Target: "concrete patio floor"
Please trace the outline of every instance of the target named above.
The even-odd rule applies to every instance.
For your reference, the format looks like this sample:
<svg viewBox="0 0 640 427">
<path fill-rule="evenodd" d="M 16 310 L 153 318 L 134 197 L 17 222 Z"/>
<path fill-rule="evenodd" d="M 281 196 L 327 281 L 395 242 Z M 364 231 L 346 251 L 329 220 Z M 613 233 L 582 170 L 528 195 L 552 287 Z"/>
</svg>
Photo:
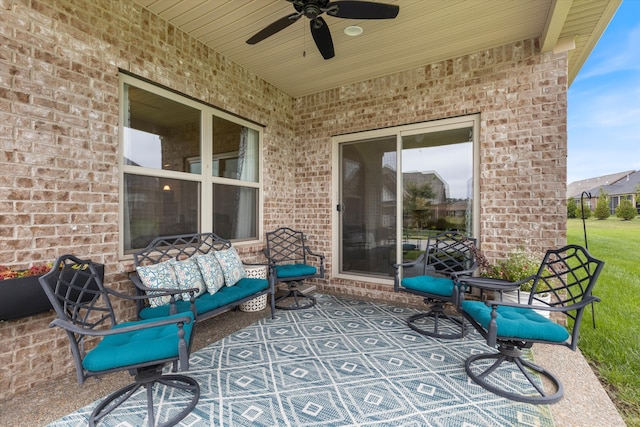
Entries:
<svg viewBox="0 0 640 427">
<path fill-rule="evenodd" d="M 570 427 L 603 426 L 612 427 L 625 426 L 625 423 L 580 351 L 573 352 L 565 347 L 535 344 L 533 348 L 535 361 L 551 370 L 563 381 L 565 392 L 561 401 L 551 406 L 554 420 L 557 427 Z M 63 377 L 46 383 L 40 387 L 17 395 L 8 400 L 0 401 L 0 426 L 44 426 L 108 394 L 114 390 L 130 382 L 130 377 L 125 373 L 108 375 L 99 380 L 91 379 L 81 386 L 77 384 L 75 371 Z M 258 312 L 249 313 L 238 311 L 231 311 L 200 323 L 194 341 L 194 351 L 202 348 L 222 338 L 227 335 L 269 315 L 269 308 Z"/>
</svg>

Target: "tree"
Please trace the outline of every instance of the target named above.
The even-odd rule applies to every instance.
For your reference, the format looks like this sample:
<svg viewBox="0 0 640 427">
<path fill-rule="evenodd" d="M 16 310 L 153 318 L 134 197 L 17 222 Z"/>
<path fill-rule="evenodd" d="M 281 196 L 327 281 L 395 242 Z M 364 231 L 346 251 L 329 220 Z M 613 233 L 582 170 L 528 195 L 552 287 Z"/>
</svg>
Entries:
<svg viewBox="0 0 640 427">
<path fill-rule="evenodd" d="M 434 198 L 434 193 L 429 183 L 425 183 L 420 185 L 413 181 L 406 181 L 405 186 L 404 207 L 405 211 L 412 219 L 414 226 L 418 229 L 422 229 L 426 223 L 428 216 L 430 203 L 430 199 Z"/>
<path fill-rule="evenodd" d="M 602 220 L 606 219 L 610 216 L 610 212 L 606 193 L 600 188 L 600 194 L 598 197 L 594 214 L 598 220 Z"/>
<path fill-rule="evenodd" d="M 573 198 L 569 198 L 567 202 L 567 217 L 570 218 L 578 218 L 578 207 L 575 199 Z"/>
<path fill-rule="evenodd" d="M 622 202 L 617 206 L 615 211 L 616 217 L 620 218 L 624 220 L 631 220 L 635 218 L 637 214 L 636 208 L 632 204 L 630 200 L 625 200 L 620 201 Z"/>
</svg>

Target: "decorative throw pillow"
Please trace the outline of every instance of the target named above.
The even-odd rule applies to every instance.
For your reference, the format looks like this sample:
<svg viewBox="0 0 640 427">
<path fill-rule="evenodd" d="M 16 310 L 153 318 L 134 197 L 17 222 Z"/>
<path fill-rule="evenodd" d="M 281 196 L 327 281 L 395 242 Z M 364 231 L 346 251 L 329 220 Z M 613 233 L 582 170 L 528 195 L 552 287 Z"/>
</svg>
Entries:
<svg viewBox="0 0 640 427">
<path fill-rule="evenodd" d="M 206 291 L 206 286 L 199 269 L 196 260 L 192 258 L 188 258 L 180 261 L 173 259 L 172 264 L 179 289 L 185 289 L 198 288 L 194 296 L 197 297 Z M 190 295 L 188 292 L 182 294 L 182 299 L 186 301 L 190 301 Z"/>
<path fill-rule="evenodd" d="M 230 249 L 215 251 L 214 255 L 221 266 L 225 281 L 226 286 L 232 286 L 245 276 L 244 268 L 241 260 L 234 247 L 231 247 Z"/>
<path fill-rule="evenodd" d="M 138 266 L 136 269 L 138 274 L 143 284 L 149 288 L 158 289 L 180 289 L 174 277 L 174 270 L 169 260 L 161 263 L 144 266 Z M 151 307 L 156 307 L 170 303 L 170 296 L 159 296 L 161 297 L 150 298 L 149 301 Z M 152 295 L 158 292 L 150 292 L 149 295 Z"/>
<path fill-rule="evenodd" d="M 221 268 L 213 253 L 198 255 L 194 257 L 196 261 L 205 284 L 207 291 L 211 294 L 213 294 L 224 285 L 224 276 Z"/>
</svg>

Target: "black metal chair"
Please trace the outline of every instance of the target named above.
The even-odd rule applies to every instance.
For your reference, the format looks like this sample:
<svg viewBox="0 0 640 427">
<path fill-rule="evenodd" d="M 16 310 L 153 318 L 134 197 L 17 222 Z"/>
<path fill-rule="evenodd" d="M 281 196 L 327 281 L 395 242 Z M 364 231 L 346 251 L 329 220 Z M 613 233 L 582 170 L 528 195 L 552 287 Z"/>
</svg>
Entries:
<svg viewBox="0 0 640 427">
<path fill-rule="evenodd" d="M 315 278 L 324 278 L 324 256 L 311 251 L 305 241 L 305 237 L 303 233 L 287 227 L 283 227 L 271 232 L 266 232 L 266 245 L 264 253 L 270 264 L 270 279 L 276 283 L 285 283 L 288 289 L 287 293 L 276 298 L 276 308 L 287 310 L 305 309 L 313 306 L 316 302 L 314 297 L 305 294 L 297 288 L 302 285 L 304 280 Z M 319 263 L 319 269 L 308 263 L 308 255 L 317 258 Z"/>
<path fill-rule="evenodd" d="M 458 278 L 472 275 L 476 269 L 476 240 L 456 231 L 448 231 L 429 238 L 425 253 L 413 262 L 394 264 L 395 269 L 394 292 L 405 292 L 423 297 L 426 304 L 430 306 L 429 311 L 411 316 L 407 322 L 408 326 L 417 332 L 428 336 L 445 339 L 455 339 L 464 336 L 464 321 L 460 316 L 448 313 L 445 304 L 455 302 L 456 295 L 454 281 Z M 433 318 L 432 322 L 424 324 L 425 318 Z M 452 325 L 457 331 L 458 327 L 461 332 L 450 332 Z"/>
<path fill-rule="evenodd" d="M 605 262 L 592 257 L 585 248 L 575 245 L 569 245 L 559 249 L 547 251 L 536 275 L 532 276 L 533 286 L 528 304 L 518 304 L 499 301 L 478 301 L 464 300 L 463 292 L 467 286 L 477 287 L 482 285 L 482 281 L 474 278 L 462 279 L 459 284 L 460 294 L 460 308 L 464 316 L 486 340 L 489 346 L 497 348 L 498 352 L 471 355 L 465 362 L 466 371 L 470 378 L 484 388 L 502 397 L 531 404 L 549 404 L 559 401 L 563 394 L 563 386 L 559 379 L 546 369 L 535 364 L 524 355 L 522 350 L 531 348 L 534 343 L 556 344 L 576 349 L 581 321 L 586 307 L 600 300 L 591 293 Z M 571 319 L 567 328 L 535 311 L 542 310 L 562 314 Z M 546 377 L 553 390 L 545 391 L 541 377 Z M 546 293 L 551 293 L 551 302 L 545 303 L 542 297 Z M 514 375 L 514 366 L 521 375 Z M 532 305 L 533 301 L 539 301 L 541 305 Z"/>
<path fill-rule="evenodd" d="M 104 287 L 100 276 L 91 260 L 82 260 L 71 255 L 63 255 L 55 261 L 50 272 L 38 278 L 58 317 L 50 323 L 50 327 L 58 326 L 66 332 L 75 362 L 78 382 L 82 384 L 89 377 L 125 370 L 135 376 L 135 382 L 117 390 L 96 406 L 90 417 L 89 425 L 93 426 L 110 415 L 142 387 L 146 388 L 148 426 L 154 426 L 156 421 L 153 399 L 153 385 L 165 386 L 168 390 L 165 394 L 174 396 L 183 408 L 176 413 L 167 413 L 159 426 L 174 426 L 194 409 L 199 399 L 200 388 L 196 380 L 184 375 L 174 374 L 162 374 L 163 366 L 172 362 L 174 370 L 187 370 L 194 322 L 192 312 L 187 312 L 151 320 L 117 323 L 109 296 L 110 294 L 126 298 L 141 298 L 124 295 Z"/>
</svg>

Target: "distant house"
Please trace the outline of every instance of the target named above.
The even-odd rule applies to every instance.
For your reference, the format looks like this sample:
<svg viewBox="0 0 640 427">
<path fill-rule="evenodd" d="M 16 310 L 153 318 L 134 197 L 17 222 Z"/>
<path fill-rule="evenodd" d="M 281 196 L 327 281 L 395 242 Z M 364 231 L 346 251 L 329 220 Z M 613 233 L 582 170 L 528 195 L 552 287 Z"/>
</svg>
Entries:
<svg viewBox="0 0 640 427">
<path fill-rule="evenodd" d="M 636 190 L 640 184 L 640 171 L 632 171 L 627 171 L 573 182 L 568 185 L 567 192 L 569 198 L 574 198 L 579 204 L 582 197 L 586 206 L 593 210 L 596 204 L 597 198 L 601 190 L 608 196 L 609 206 L 611 214 L 615 214 L 615 210 L 622 200 L 630 200 L 640 214 L 640 200 L 636 196 Z"/>
<path fill-rule="evenodd" d="M 419 187 L 428 184 L 432 192 L 433 196 L 428 200 L 429 206 L 423 209 L 428 212 L 427 216 L 429 220 L 434 221 L 446 218 L 465 218 L 465 214 L 469 206 L 470 200 L 461 200 L 451 199 L 450 195 L 449 184 L 435 171 L 426 171 L 422 172 L 403 172 L 403 185 L 405 198 L 407 195 L 407 183 L 412 182 Z M 409 216 L 404 219 L 404 225 L 408 226 L 410 222 Z"/>
</svg>

